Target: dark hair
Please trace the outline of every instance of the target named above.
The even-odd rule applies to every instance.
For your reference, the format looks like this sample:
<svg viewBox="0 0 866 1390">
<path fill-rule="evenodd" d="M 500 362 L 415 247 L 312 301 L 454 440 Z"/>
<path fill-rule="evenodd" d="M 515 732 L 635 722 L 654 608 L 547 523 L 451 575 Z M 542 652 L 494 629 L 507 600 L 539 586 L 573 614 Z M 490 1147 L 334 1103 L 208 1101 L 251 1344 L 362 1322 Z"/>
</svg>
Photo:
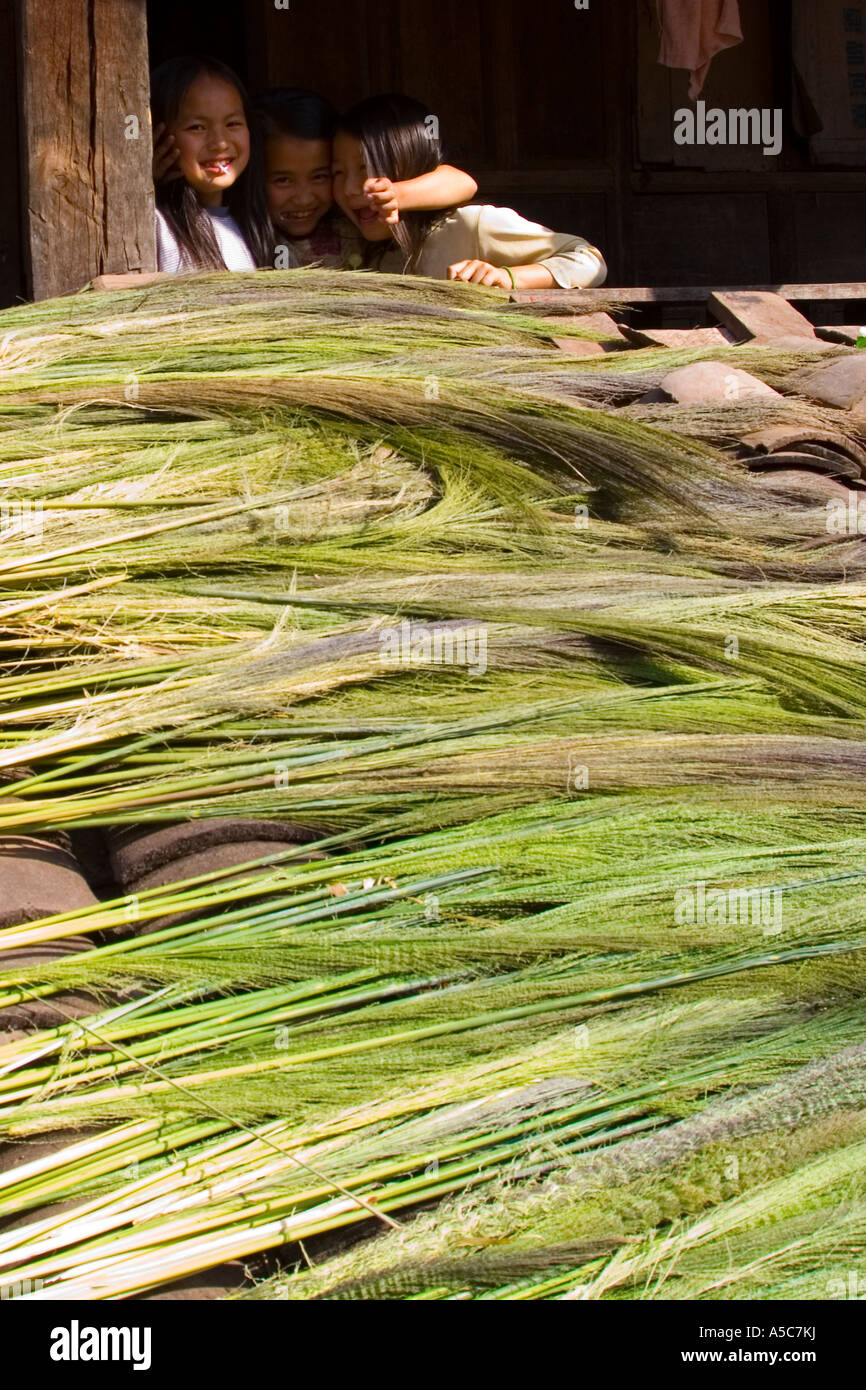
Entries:
<svg viewBox="0 0 866 1390">
<path fill-rule="evenodd" d="M 437 123 L 423 103 L 404 95 L 393 93 L 370 98 L 361 102 L 339 119 L 336 129 L 356 138 L 361 144 L 370 176 L 386 177 L 396 181 L 409 180 L 434 171 L 442 162 L 442 150 Z M 407 212 L 392 230 L 394 239 L 405 254 L 405 269 L 412 270 L 432 227 L 453 209 L 433 212 Z M 385 247 L 377 247 L 372 255 L 382 255 Z"/>
<path fill-rule="evenodd" d="M 263 94 L 255 103 L 255 108 L 260 120 L 265 137 L 285 136 L 310 141 L 332 141 L 337 123 L 337 109 L 325 98 L 311 91 L 291 88 L 274 88 Z"/>
<path fill-rule="evenodd" d="M 154 71 L 151 78 L 153 124 L 170 124 L 176 119 L 187 91 L 198 78 L 204 75 L 216 78 L 236 88 L 240 96 L 250 134 L 250 156 L 248 165 L 225 195 L 225 203 L 237 224 L 259 268 L 273 268 L 273 235 L 265 197 L 261 135 L 247 92 L 237 75 L 226 65 L 212 57 L 186 56 L 168 60 Z M 186 257 L 197 269 L 226 269 L 211 222 L 186 179 L 178 178 L 157 185 L 156 201 Z"/>
</svg>

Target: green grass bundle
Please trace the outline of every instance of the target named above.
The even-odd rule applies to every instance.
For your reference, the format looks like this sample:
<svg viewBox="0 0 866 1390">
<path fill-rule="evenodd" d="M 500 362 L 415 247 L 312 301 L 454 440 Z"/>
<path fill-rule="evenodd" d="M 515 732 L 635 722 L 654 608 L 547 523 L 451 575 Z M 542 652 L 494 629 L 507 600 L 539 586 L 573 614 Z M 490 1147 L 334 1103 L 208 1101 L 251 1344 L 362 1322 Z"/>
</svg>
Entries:
<svg viewBox="0 0 866 1390">
<path fill-rule="evenodd" d="M 0 857 L 19 846 L 224 819 L 304 828 L 309 843 L 141 891 L 104 886 L 95 905 L 0 930 L 0 1019 L 37 1002 L 55 1026 L 0 1032 L 0 1146 L 0 1232 L 0 1282 L 37 1281 L 30 1298 L 129 1298 L 210 1267 L 280 1249 L 282 1272 L 246 1291 L 253 1298 L 467 1299 L 823 1297 L 861 1238 L 866 966 L 864 561 L 857 538 L 829 537 L 816 510 L 780 511 L 726 449 L 748 429 L 798 420 L 856 441 L 856 428 L 789 395 L 771 407 L 702 410 L 625 405 L 672 367 L 707 355 L 646 350 L 564 359 L 552 337 L 587 335 L 580 315 L 551 323 L 472 286 L 316 271 L 273 275 L 180 277 L 142 289 L 21 306 L 0 316 L 0 779 Z M 803 355 L 737 347 L 726 355 L 785 391 Z"/>
</svg>

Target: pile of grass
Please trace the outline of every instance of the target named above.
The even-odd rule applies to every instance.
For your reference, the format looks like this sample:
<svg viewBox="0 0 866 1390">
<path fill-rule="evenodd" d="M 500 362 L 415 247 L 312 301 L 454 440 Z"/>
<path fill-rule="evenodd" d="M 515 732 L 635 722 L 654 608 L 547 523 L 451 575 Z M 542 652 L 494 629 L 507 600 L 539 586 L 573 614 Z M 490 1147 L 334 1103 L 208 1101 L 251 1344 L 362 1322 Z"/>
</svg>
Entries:
<svg viewBox="0 0 866 1390">
<path fill-rule="evenodd" d="M 0 1012 L 37 1000 L 56 1013 L 56 1027 L 0 1039 L 0 1138 L 19 1146 L 51 1137 L 52 1152 L 0 1171 L 0 1281 L 42 1280 L 32 1297 L 129 1298 L 187 1274 L 280 1248 L 283 1272 L 249 1292 L 261 1298 L 788 1297 L 836 1278 L 860 1239 L 866 972 L 864 568 L 859 540 L 828 537 L 817 513 L 779 511 L 723 446 L 768 422 L 853 429 L 796 400 L 717 412 L 619 406 L 693 355 L 646 350 L 563 360 L 549 324 L 473 287 L 377 276 L 298 273 L 178 278 L 144 289 L 15 308 L 0 322 L 0 700 L 1 840 L 89 834 L 226 817 L 302 825 L 314 841 L 229 870 L 127 896 L 105 887 L 99 906 L 1 930 Z M 483 661 L 386 660 L 394 633 L 421 640 L 482 634 Z M 748 912 L 684 918 L 676 905 L 695 886 L 747 895 Z M 729 356 L 784 390 L 799 356 L 743 347 Z M 84 936 L 94 949 L 26 962 L 27 950 Z M 63 1001 L 70 989 L 90 996 L 94 1012 L 74 1019 Z M 587 335 L 579 316 L 556 320 L 555 336 Z"/>
</svg>

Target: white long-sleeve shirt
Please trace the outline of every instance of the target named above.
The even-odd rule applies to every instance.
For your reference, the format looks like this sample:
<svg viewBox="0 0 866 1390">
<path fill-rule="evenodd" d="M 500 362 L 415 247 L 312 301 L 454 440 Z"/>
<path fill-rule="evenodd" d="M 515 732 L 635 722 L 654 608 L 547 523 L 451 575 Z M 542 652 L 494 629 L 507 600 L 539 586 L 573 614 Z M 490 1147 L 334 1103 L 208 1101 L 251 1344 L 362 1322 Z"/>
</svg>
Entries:
<svg viewBox="0 0 866 1390">
<path fill-rule="evenodd" d="M 457 210 L 432 229 L 412 273 L 445 279 L 452 264 L 476 258 L 498 267 L 542 264 L 549 270 L 557 286 L 564 289 L 597 287 L 605 282 L 607 267 L 601 252 L 583 238 L 557 232 L 526 219 L 513 209 L 484 205 L 468 205 Z M 403 268 L 402 251 L 395 246 L 387 251 L 378 265 L 379 270 L 399 273 Z"/>
<path fill-rule="evenodd" d="M 227 207 L 203 208 L 211 220 L 219 249 L 228 270 L 237 271 L 255 269 L 256 263 L 238 226 Z M 157 261 L 159 270 L 171 273 L 178 273 L 196 269 L 189 261 L 178 242 L 162 212 L 157 209 L 156 217 Z"/>
</svg>

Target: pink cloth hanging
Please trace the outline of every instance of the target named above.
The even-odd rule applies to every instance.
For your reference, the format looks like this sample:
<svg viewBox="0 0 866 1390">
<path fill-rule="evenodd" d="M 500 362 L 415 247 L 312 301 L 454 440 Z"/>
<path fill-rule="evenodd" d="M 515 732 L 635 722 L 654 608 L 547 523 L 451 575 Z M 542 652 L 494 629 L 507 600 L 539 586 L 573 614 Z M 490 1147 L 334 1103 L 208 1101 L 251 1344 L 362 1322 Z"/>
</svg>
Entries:
<svg viewBox="0 0 866 1390">
<path fill-rule="evenodd" d="M 743 38 L 738 0 L 658 0 L 662 35 L 659 63 L 669 67 L 689 69 L 691 76 L 689 96 L 693 102 L 703 89 L 712 59 L 718 53 L 741 42 Z"/>
</svg>

